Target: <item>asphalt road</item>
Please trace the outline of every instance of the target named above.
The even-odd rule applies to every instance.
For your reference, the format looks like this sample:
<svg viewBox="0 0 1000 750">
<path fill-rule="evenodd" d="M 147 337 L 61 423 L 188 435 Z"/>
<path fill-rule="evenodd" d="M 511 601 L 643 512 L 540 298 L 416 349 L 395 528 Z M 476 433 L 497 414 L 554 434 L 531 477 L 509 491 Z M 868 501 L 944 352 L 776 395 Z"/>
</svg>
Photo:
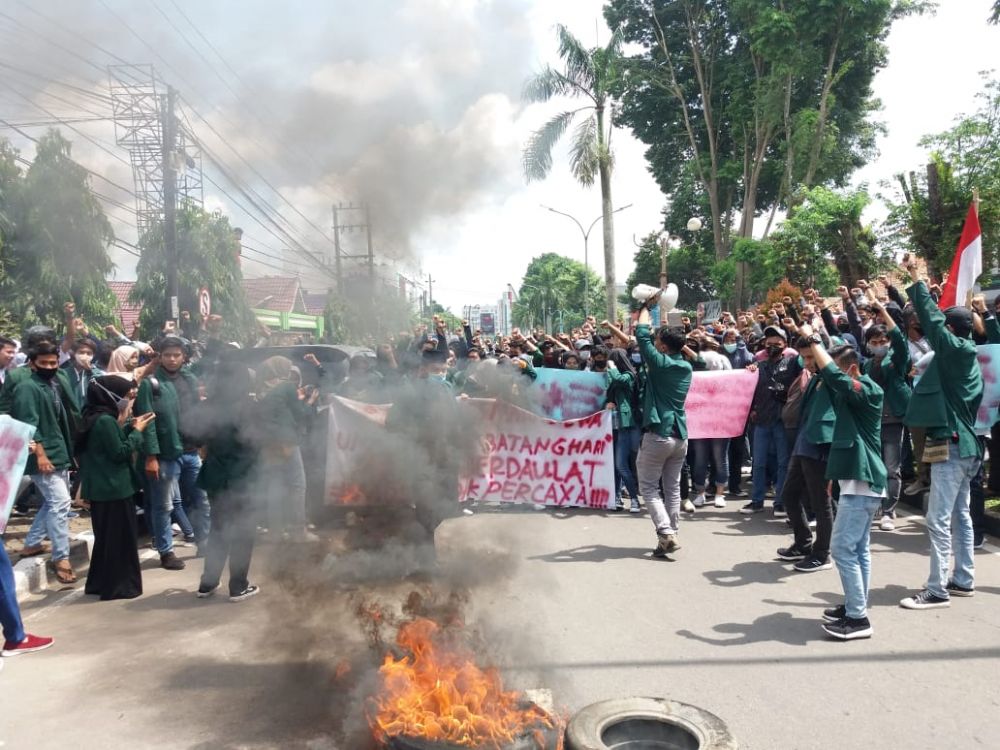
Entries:
<svg viewBox="0 0 1000 750">
<path fill-rule="evenodd" d="M 647 516 L 576 511 L 565 513 L 488 509 L 447 522 L 437 533 L 445 584 L 469 592 L 463 615 L 483 636 L 482 658 L 496 660 L 513 686 L 550 688 L 558 705 L 571 712 L 597 700 L 631 695 L 659 696 L 694 704 L 721 716 L 745 748 L 803 750 L 835 747 L 936 748 L 1000 748 L 996 667 L 1000 660 L 1000 554 L 994 544 L 977 554 L 977 594 L 945 609 L 911 613 L 898 607 L 899 598 L 920 587 L 927 574 L 926 539 L 920 519 L 906 518 L 895 533 L 873 532 L 872 640 L 845 643 L 827 640 L 819 625 L 820 611 L 842 600 L 836 570 L 803 575 L 774 560 L 774 549 L 787 541 L 784 523 L 760 516 L 744 520 L 733 501 L 727 510 L 703 509 L 681 527 L 682 549 L 671 562 L 651 559 L 652 529 Z M 24 604 L 28 629 L 58 638 L 54 649 L 9 660 L 0 676 L 0 748 L 22 750 L 113 748 L 307 748 L 311 750 L 362 750 L 365 698 L 372 690 L 372 632 L 356 614 L 379 601 L 390 619 L 410 591 L 428 587 L 422 574 L 398 578 L 428 565 L 426 555 L 396 541 L 370 550 L 344 552 L 342 532 L 327 549 L 261 545 L 253 566 L 262 594 L 244 603 L 195 599 L 200 560 L 181 572 L 162 571 L 148 560 L 143 598 L 105 604 L 71 591 L 51 592 Z"/>
</svg>

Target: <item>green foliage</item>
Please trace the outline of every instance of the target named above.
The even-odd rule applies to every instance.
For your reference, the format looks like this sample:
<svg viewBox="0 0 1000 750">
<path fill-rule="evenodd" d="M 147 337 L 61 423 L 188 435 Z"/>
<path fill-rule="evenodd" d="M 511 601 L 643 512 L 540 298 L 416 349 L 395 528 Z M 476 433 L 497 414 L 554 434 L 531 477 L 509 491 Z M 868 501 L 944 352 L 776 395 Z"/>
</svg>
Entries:
<svg viewBox="0 0 1000 750">
<path fill-rule="evenodd" d="M 198 290 L 207 286 L 212 298 L 212 313 L 223 316 L 223 335 L 230 340 L 249 341 L 255 327 L 254 317 L 247 304 L 242 285 L 242 275 L 238 259 L 238 244 L 228 218 L 216 213 L 210 213 L 193 206 L 185 206 L 177 211 L 176 228 L 177 235 L 179 308 L 191 312 L 193 322 L 200 322 L 198 311 Z M 167 260 L 164 246 L 162 226 L 157 226 L 138 239 L 142 254 L 137 267 L 137 279 L 131 294 L 132 301 L 143 305 L 140 328 L 145 336 L 153 337 L 169 317 L 169 304 L 166 278 Z"/>
<path fill-rule="evenodd" d="M 410 330 L 420 319 L 406 299 L 396 294 L 380 295 L 375 305 L 371 303 L 373 296 L 367 284 L 350 284 L 343 295 L 330 293 L 324 315 L 326 333 L 325 337 L 330 343 L 368 346 L 372 347 L 390 337 Z M 438 304 L 434 303 L 433 308 L 443 309 Z M 451 315 L 452 322 L 458 319 Z"/>
<path fill-rule="evenodd" d="M 939 276 L 950 268 L 974 189 L 978 189 L 980 196 L 979 220 L 983 235 L 983 268 L 988 269 L 997 263 L 1000 238 L 1000 80 L 991 80 L 984 74 L 985 87 L 977 97 L 981 106 L 972 115 L 961 116 L 949 131 L 924 137 L 919 144 L 931 150 L 927 166 L 922 173 L 913 172 L 897 175 L 894 194 L 883 197 L 890 211 L 884 226 L 883 240 L 890 249 L 916 252 L 927 261 L 932 274 Z"/>
<path fill-rule="evenodd" d="M 18 152 L 6 142 L 0 142 L 0 264 L 0 297 L 3 310 L 21 326 L 42 323 L 57 325 L 62 321 L 62 306 L 69 301 L 75 302 L 78 310 L 91 324 L 111 323 L 116 302 L 105 280 L 113 267 L 107 250 L 114 237 L 110 224 L 89 186 L 87 171 L 71 159 L 71 144 L 57 131 L 51 130 L 38 140 L 34 163 L 23 173 L 17 165 Z"/>
<path fill-rule="evenodd" d="M 752 237 L 752 218 L 763 211 L 789 207 L 801 192 L 821 183 L 840 185 L 872 155 L 878 127 L 871 119 L 879 104 L 871 97 L 874 74 L 887 63 L 885 40 L 892 23 L 901 16 L 927 9 L 926 3 L 891 0 L 789 0 L 776 4 L 771 0 L 610 0 L 604 11 L 607 19 L 638 52 L 625 60 L 623 81 L 616 92 L 623 104 L 617 118 L 646 144 L 651 171 L 665 194 L 672 197 L 691 167 L 708 196 L 715 258 L 722 261 L 733 247 L 729 227 L 736 227 L 735 236 Z M 719 268 L 719 281 L 724 281 L 729 271 Z"/>
<path fill-rule="evenodd" d="M 532 259 L 525 273 L 513 310 L 513 318 L 521 326 L 543 325 L 550 331 L 558 328 L 560 320 L 565 330 L 582 324 L 585 318 L 585 279 L 589 279 L 589 312 L 598 317 L 606 304 L 604 286 L 599 277 L 578 261 L 553 253 L 547 253 Z"/>
</svg>

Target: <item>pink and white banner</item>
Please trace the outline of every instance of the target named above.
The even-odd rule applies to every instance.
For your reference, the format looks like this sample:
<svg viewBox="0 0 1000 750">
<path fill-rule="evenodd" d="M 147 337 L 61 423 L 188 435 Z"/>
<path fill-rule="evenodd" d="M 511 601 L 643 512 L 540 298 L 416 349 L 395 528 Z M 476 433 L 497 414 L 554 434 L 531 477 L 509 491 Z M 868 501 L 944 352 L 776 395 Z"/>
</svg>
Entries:
<svg viewBox="0 0 1000 750">
<path fill-rule="evenodd" d="M 35 432 L 35 427 L 16 420 L 7 415 L 0 415 L 0 535 L 4 532 L 16 499 L 17 493 L 28 456 L 28 445 Z"/>
<path fill-rule="evenodd" d="M 746 424 L 758 378 L 758 373 L 744 370 L 695 372 L 685 404 L 689 439 L 716 438 L 728 438 L 742 435 Z"/>
<path fill-rule="evenodd" d="M 461 408 L 476 410 L 481 444 L 479 471 L 460 480 L 460 501 L 531 503 L 564 507 L 614 508 L 614 457 L 611 413 L 603 410 L 583 419 L 560 421 L 546 419 L 504 402 L 485 399 L 468 399 L 460 402 Z M 333 505 L 364 505 L 368 500 L 358 482 L 358 478 L 376 476 L 381 462 L 383 472 L 385 458 L 370 448 L 385 443 L 385 422 L 392 405 L 371 405 L 336 397 L 328 410 L 328 437 L 326 479 L 326 503 Z"/>
</svg>

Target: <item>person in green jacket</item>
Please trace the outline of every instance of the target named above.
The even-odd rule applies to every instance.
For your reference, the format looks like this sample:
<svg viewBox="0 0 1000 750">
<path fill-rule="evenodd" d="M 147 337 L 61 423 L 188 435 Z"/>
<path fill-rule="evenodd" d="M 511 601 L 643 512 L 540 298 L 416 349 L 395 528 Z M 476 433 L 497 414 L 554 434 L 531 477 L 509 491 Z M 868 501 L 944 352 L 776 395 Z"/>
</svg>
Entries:
<svg viewBox="0 0 1000 750">
<path fill-rule="evenodd" d="M 238 603 L 259 593 L 259 586 L 249 583 L 248 576 L 256 533 L 256 516 L 252 500 L 252 488 L 258 484 L 256 442 L 252 434 L 254 416 L 249 370 L 239 363 L 222 360 L 213 377 L 213 383 L 206 402 L 206 455 L 198 479 L 199 487 L 208 492 L 212 503 L 212 525 L 208 539 L 203 572 L 197 593 L 198 599 L 212 596 L 219 585 L 223 568 L 229 560 L 229 599 Z"/>
<path fill-rule="evenodd" d="M 615 466 L 617 475 L 616 489 L 619 495 L 616 501 L 616 511 L 624 508 L 621 493 L 622 485 L 628 491 L 630 499 L 630 513 L 640 513 L 638 481 L 634 467 L 638 454 L 642 436 L 641 427 L 641 410 L 639 406 L 639 396 L 638 373 L 625 349 L 615 348 L 610 353 L 607 375 L 608 380 L 605 408 L 614 411 L 614 431 Z"/>
<path fill-rule="evenodd" d="M 69 472 L 73 462 L 72 445 L 72 429 L 66 403 L 57 381 L 59 350 L 55 344 L 43 341 L 29 352 L 30 377 L 19 382 L 12 392 L 11 417 L 35 427 L 35 449 L 28 459 L 25 471 L 41 494 L 43 502 L 25 538 L 21 558 L 44 554 L 43 540 L 47 535 L 52 543 L 51 559 L 60 582 L 70 584 L 77 580 L 69 560 L 69 534 L 68 515 L 71 499 L 69 488 Z"/>
<path fill-rule="evenodd" d="M 128 425 L 130 401 L 135 395 L 134 381 L 115 375 L 98 376 L 89 383 L 80 430 L 76 436 L 75 447 L 79 460 L 83 495 L 90 503 L 94 542 L 84 593 L 100 596 L 100 600 L 129 599 L 142 595 L 142 582 L 138 548 L 138 537 L 134 497 L 139 487 L 134 470 L 134 455 L 141 449 L 143 432 L 156 416 L 151 412 L 136 418 Z"/>
<path fill-rule="evenodd" d="M 866 343 L 870 358 L 864 362 L 863 372 L 880 385 L 885 393 L 883 411 L 881 436 L 882 456 L 888 475 L 888 490 L 881 509 L 880 529 L 884 531 L 894 531 L 895 507 L 899 500 L 902 485 L 901 470 L 904 433 L 903 419 L 910 401 L 911 389 L 908 380 L 910 365 L 909 347 L 905 337 L 893 318 L 880 302 L 873 300 L 869 305 L 882 322 L 870 327 L 865 334 Z"/>
<path fill-rule="evenodd" d="M 13 406 L 13 391 L 19 383 L 31 378 L 33 371 L 30 365 L 7 370 L 0 391 L 0 414 L 10 414 Z M 73 387 L 67 372 L 59 367 L 54 378 L 60 389 L 61 399 L 66 410 L 71 430 L 75 430 L 80 417 L 80 412 L 73 394 Z M 45 343 L 53 344 L 58 348 L 59 344 L 53 330 L 46 326 L 33 326 L 26 330 L 22 346 L 24 351 L 29 353 L 40 344 Z"/>
<path fill-rule="evenodd" d="M 907 255 L 903 262 L 914 283 L 906 291 L 935 355 L 914 390 L 903 422 L 909 426 L 927 428 L 927 441 L 923 455 L 925 462 L 931 464 L 931 484 L 926 515 L 926 524 L 931 544 L 930 571 L 925 588 L 916 594 L 901 600 L 900 605 L 907 609 L 930 609 L 950 606 L 950 596 L 970 596 L 974 594 L 973 530 L 970 513 L 970 482 L 978 471 L 983 457 L 982 445 L 976 434 L 975 425 L 983 391 L 983 381 L 976 347 L 971 338 L 972 312 L 956 305 L 942 312 L 934 302 L 925 283 L 921 279 L 915 262 Z M 954 558 L 954 573 L 949 577 L 952 554 Z"/>
<path fill-rule="evenodd" d="M 811 342 L 819 379 L 830 391 L 835 420 L 827 464 L 826 478 L 838 482 L 840 494 L 831 543 L 831 552 L 837 567 L 845 594 L 845 605 L 824 610 L 822 628 L 832 637 L 843 640 L 870 638 L 873 631 L 867 612 L 871 568 L 870 535 L 872 521 L 886 494 L 887 476 L 881 457 L 881 422 L 884 393 L 869 376 L 862 374 L 859 353 L 851 346 L 841 346 L 827 352 L 819 335 L 814 333 L 809 325 L 803 325 L 799 332 Z"/>
<path fill-rule="evenodd" d="M 656 332 L 655 341 L 651 330 L 649 306 L 658 300 L 657 294 L 639 312 L 636 336 L 648 374 L 642 406 L 644 434 L 637 460 L 639 492 L 643 497 L 657 535 L 657 546 L 653 553 L 655 557 L 663 558 L 680 548 L 677 539 L 680 508 L 680 479 L 687 452 L 687 430 L 684 403 L 691 385 L 693 370 L 692 364 L 699 356 L 686 345 L 686 336 L 683 331 L 662 327 Z"/>
</svg>

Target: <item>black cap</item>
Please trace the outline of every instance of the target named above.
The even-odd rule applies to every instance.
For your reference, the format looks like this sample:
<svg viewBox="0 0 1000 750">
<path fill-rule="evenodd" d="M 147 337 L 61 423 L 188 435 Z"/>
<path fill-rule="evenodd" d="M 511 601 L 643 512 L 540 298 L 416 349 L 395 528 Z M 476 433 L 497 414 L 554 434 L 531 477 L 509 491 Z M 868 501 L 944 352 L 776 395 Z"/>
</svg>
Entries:
<svg viewBox="0 0 1000 750">
<path fill-rule="evenodd" d="M 436 349 L 427 349 L 423 350 L 422 355 L 423 361 L 429 363 L 443 363 L 447 362 L 449 354 L 449 349 Z"/>
<path fill-rule="evenodd" d="M 951 326 L 956 336 L 963 338 L 968 338 L 971 334 L 973 327 L 973 320 L 972 313 L 969 309 L 959 306 L 954 306 L 944 310 L 945 321 L 947 325 Z"/>
<path fill-rule="evenodd" d="M 787 341 L 787 335 L 784 329 L 780 328 L 776 326 L 770 325 L 765 328 L 763 332 L 765 338 L 769 336 L 778 336 Z"/>
</svg>

